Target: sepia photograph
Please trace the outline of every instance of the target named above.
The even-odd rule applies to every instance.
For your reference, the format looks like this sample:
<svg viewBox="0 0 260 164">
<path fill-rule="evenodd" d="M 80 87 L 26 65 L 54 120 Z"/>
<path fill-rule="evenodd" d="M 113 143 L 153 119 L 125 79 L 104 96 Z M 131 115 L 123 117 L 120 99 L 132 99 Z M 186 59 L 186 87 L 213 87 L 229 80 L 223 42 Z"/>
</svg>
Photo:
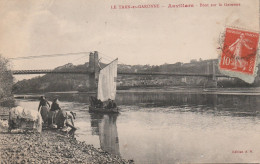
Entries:
<svg viewBox="0 0 260 164">
<path fill-rule="evenodd" d="M 13 163 L 31 164 L 50 163 L 119 164 L 232 163 L 260 163 L 260 55 L 259 50 L 260 0 L 56 0 L 0 0 L 0 163 L 6 164 Z"/>
</svg>

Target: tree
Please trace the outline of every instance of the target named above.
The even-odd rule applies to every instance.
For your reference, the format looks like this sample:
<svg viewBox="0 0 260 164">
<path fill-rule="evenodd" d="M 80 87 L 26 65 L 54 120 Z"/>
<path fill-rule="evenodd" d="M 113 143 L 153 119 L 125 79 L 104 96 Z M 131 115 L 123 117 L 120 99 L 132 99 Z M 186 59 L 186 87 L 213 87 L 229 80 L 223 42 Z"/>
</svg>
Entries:
<svg viewBox="0 0 260 164">
<path fill-rule="evenodd" d="M 3 57 L 0 54 L 0 105 L 4 106 L 13 104 L 12 88 L 13 82 L 13 78 L 10 68 L 9 70 L 9 65 L 8 60 Z"/>
</svg>

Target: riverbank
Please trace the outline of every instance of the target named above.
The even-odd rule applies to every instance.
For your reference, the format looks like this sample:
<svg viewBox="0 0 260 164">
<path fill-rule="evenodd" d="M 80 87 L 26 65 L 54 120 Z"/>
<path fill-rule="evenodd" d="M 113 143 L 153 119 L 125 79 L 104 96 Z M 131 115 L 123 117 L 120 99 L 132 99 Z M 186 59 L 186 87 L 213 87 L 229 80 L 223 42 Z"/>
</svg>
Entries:
<svg viewBox="0 0 260 164">
<path fill-rule="evenodd" d="M 1 163 L 112 163 L 133 163 L 133 161 L 128 161 L 121 158 L 117 156 L 114 156 L 105 152 L 100 149 L 95 149 L 92 145 L 88 145 L 84 142 L 80 142 L 71 136 L 67 135 L 60 131 L 54 130 L 43 130 L 42 134 L 30 133 L 22 133 L 18 131 L 14 131 L 8 134 L 8 129 L 7 120 L 0 120 L 0 159 Z"/>
</svg>

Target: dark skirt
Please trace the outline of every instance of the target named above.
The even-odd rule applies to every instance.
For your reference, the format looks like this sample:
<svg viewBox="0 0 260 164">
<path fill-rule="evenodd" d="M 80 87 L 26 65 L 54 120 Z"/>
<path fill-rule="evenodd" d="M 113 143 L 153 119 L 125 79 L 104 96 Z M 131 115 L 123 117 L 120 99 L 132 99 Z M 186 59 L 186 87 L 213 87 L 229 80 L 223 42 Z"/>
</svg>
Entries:
<svg viewBox="0 0 260 164">
<path fill-rule="evenodd" d="M 42 106 L 41 109 L 40 113 L 42 117 L 42 119 L 45 125 L 46 124 L 48 123 L 48 115 L 50 110 L 48 106 Z"/>
<path fill-rule="evenodd" d="M 56 116 L 58 112 L 57 110 L 53 111 L 50 111 L 48 115 L 48 125 L 55 124 L 56 124 Z"/>
</svg>

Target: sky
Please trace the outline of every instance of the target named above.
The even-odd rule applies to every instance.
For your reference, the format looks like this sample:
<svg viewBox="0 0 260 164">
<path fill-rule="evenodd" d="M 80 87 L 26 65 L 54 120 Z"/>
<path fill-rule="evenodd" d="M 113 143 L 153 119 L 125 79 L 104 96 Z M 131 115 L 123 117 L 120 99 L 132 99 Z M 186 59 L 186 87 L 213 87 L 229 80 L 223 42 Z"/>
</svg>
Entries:
<svg viewBox="0 0 260 164">
<path fill-rule="evenodd" d="M 85 52 L 76 56 L 34 59 L 26 60 L 11 60 L 11 69 L 51 69 L 67 63 L 82 64 L 88 61 L 88 53 L 92 51 L 96 51 L 100 52 L 101 61 L 106 63 L 113 59 L 118 58 L 120 63 L 129 64 L 143 64 L 158 65 L 166 63 L 188 62 L 192 59 L 208 59 L 217 58 L 219 53 L 217 48 L 220 46 L 219 40 L 220 36 L 224 31 L 226 26 L 234 26 L 259 31 L 259 0 L 144 0 L 37 0 L 0 0 L 0 54 L 7 58 L 13 58 L 31 56 Z M 144 4 L 159 4 L 161 8 L 129 9 L 111 9 L 111 5 L 141 5 Z M 234 3 L 240 3 L 240 7 L 215 6 L 217 7 L 200 7 L 201 3 L 205 4 Z M 194 8 L 168 8 L 169 4 L 175 5 L 182 4 L 194 4 Z"/>
</svg>

